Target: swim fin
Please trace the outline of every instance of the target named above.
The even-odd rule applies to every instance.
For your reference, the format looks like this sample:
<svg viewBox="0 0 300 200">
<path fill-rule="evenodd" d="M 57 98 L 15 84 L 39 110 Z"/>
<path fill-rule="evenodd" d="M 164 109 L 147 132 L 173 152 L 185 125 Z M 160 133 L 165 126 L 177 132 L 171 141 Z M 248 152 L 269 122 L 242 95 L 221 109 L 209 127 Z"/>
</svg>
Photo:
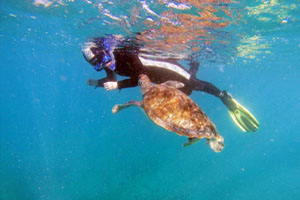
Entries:
<svg viewBox="0 0 300 200">
<path fill-rule="evenodd" d="M 232 119 L 239 128 L 244 132 L 255 132 L 258 130 L 259 124 L 259 123 L 253 115 L 244 107 L 240 104 L 239 104 L 237 100 L 236 100 L 230 95 L 225 91 L 224 90 L 224 95 L 222 98 L 223 103 L 227 106 L 229 113 Z"/>
</svg>

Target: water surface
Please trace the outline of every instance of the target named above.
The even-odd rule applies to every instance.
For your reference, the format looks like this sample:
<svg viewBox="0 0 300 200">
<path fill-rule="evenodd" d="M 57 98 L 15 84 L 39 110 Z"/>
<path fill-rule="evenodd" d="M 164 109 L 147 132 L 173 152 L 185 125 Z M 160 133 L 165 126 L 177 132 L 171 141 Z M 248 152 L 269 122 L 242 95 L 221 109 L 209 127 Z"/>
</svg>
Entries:
<svg viewBox="0 0 300 200">
<path fill-rule="evenodd" d="M 286 1 L 270 0 L 243 1 L 237 2 L 225 1 L 91 1 L 43 0 L 27 1 L 3 0 L 0 4 L 1 99 L 0 132 L 0 200 L 119 199 L 246 199 L 300 199 L 300 150 L 299 122 L 300 100 L 299 84 L 300 70 L 300 19 L 299 0 Z M 164 56 L 175 56 L 192 57 L 202 64 L 197 75 L 200 79 L 212 82 L 220 88 L 228 91 L 257 117 L 261 125 L 256 133 L 242 133 L 230 118 L 226 109 L 219 99 L 200 92 L 194 92 L 191 96 L 214 122 L 225 141 L 225 150 L 217 154 L 211 150 L 204 140 L 187 148 L 181 148 L 186 139 L 159 127 L 147 119 L 146 115 L 138 108 L 131 108 L 116 115 L 111 114 L 113 104 L 142 99 L 138 88 L 107 92 L 102 88 L 95 89 L 86 85 L 86 79 L 104 77 L 104 72 L 96 73 L 81 55 L 81 45 L 90 38 L 107 34 L 116 34 L 124 36 L 135 36 L 140 33 L 139 40 L 154 53 Z"/>
</svg>

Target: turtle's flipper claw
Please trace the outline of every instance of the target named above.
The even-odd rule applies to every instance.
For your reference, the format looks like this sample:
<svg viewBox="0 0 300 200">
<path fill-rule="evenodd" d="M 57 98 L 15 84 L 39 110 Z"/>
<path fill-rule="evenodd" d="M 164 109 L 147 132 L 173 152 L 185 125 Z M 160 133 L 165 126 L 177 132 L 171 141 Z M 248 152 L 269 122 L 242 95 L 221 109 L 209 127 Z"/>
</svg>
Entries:
<svg viewBox="0 0 300 200">
<path fill-rule="evenodd" d="M 117 104 L 115 105 L 114 105 L 112 109 L 112 113 L 115 114 L 118 112 L 119 112 L 120 108 L 121 107 Z"/>
<path fill-rule="evenodd" d="M 244 107 L 240 104 L 225 91 L 224 92 L 224 96 L 222 99 L 223 103 L 227 106 L 229 113 L 232 119 L 235 123 L 242 131 L 247 132 L 253 132 L 257 131 L 259 127 L 259 123 L 253 115 Z"/>
</svg>

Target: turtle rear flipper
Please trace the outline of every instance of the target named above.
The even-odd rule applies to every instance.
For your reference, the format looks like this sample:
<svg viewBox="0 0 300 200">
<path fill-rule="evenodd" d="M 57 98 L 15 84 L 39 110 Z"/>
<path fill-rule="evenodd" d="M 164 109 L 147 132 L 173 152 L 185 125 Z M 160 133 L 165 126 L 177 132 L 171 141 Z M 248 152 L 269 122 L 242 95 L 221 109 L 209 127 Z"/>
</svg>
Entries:
<svg viewBox="0 0 300 200">
<path fill-rule="evenodd" d="M 183 144 L 183 147 L 186 147 L 191 145 L 199 141 L 201 139 L 197 138 L 188 138 L 188 141 Z"/>
</svg>

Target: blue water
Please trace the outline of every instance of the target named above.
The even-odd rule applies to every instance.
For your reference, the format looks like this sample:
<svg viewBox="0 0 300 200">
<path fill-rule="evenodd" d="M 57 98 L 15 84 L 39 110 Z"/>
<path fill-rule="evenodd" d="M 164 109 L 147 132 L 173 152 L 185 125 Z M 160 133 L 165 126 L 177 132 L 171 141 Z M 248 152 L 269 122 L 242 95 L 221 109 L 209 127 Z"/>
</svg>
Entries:
<svg viewBox="0 0 300 200">
<path fill-rule="evenodd" d="M 104 77 L 104 72 L 96 73 L 83 58 L 80 50 L 82 43 L 89 38 L 106 34 L 120 34 L 125 35 L 135 31 L 142 31 L 146 27 L 139 21 L 127 30 L 119 24 L 108 25 L 111 19 L 105 18 L 95 5 L 101 4 L 115 16 L 127 15 L 131 7 L 138 7 L 144 1 L 114 1 L 110 4 L 105 1 L 92 1 L 92 5 L 84 1 L 55 1 L 50 5 L 34 5 L 34 1 L 1 0 L 0 5 L 0 84 L 0 200 L 51 200 L 70 199 L 74 200 L 115 199 L 220 199 L 240 200 L 265 199 L 279 200 L 300 199 L 300 146 L 299 123 L 300 101 L 300 19 L 299 0 L 286 1 L 242 1 L 232 6 L 232 10 L 236 9 L 243 16 L 239 23 L 233 23 L 217 33 L 217 40 L 224 41 L 222 48 L 216 43 L 211 45 L 213 55 L 203 50 L 199 60 L 201 66 L 197 75 L 200 79 L 212 82 L 219 87 L 228 91 L 254 114 L 261 124 L 257 133 L 244 133 L 232 122 L 224 105 L 217 98 L 195 91 L 191 96 L 207 114 L 216 125 L 220 134 L 224 137 L 225 149 L 220 153 L 216 153 L 211 150 L 204 140 L 187 148 L 181 148 L 186 138 L 167 131 L 153 124 L 140 109 L 132 107 L 113 116 L 110 109 L 117 103 L 124 103 L 130 100 L 141 100 L 141 94 L 138 88 L 107 92 L 102 88 L 95 89 L 86 85 L 86 79 Z M 150 8 L 159 12 L 155 1 L 147 1 Z M 147 17 L 147 13 L 140 12 L 141 17 Z M 225 30 L 229 35 L 220 32 Z"/>
</svg>

